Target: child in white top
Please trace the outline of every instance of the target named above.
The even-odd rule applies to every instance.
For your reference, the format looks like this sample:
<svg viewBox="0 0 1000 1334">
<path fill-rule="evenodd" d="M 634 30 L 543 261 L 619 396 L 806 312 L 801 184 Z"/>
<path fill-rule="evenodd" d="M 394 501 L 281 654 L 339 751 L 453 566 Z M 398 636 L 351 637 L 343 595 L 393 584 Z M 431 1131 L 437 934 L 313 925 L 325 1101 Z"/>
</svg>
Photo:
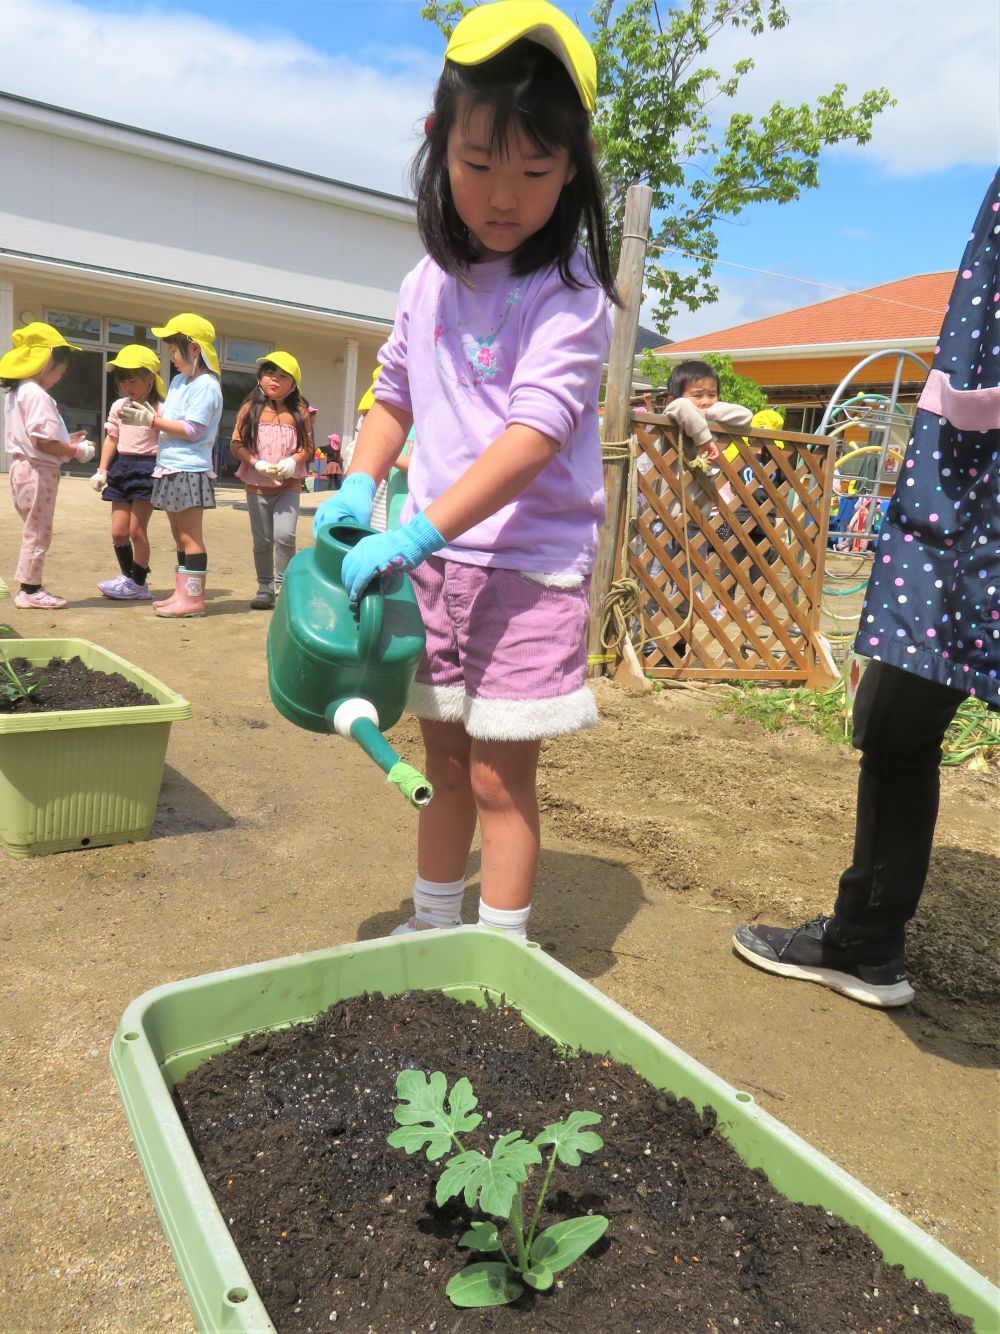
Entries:
<svg viewBox="0 0 1000 1334">
<path fill-rule="evenodd" d="M 85 440 L 83 431 L 69 434 L 50 393 L 69 367 L 72 349 L 76 351 L 52 325 L 37 321 L 13 331 L 13 347 L 0 360 L 0 388 L 4 389 L 5 447 L 10 458 L 9 477 L 14 506 L 24 526 L 15 579 L 21 583 L 13 601 L 19 609 L 55 610 L 66 606 L 66 600 L 50 594 L 42 585 L 44 561 L 51 542 L 61 464 L 72 458 L 84 464 L 93 460 L 96 446 Z"/>
<path fill-rule="evenodd" d="M 155 412 L 160 408 L 166 392 L 159 370 L 159 358 L 153 350 L 140 344 L 125 345 L 104 369 L 114 372 L 117 391 L 121 394 L 109 410 L 99 467 L 91 479 L 91 485 L 111 506 L 112 543 L 121 574 L 98 583 L 99 590 L 109 599 L 124 601 L 149 601 L 152 597 L 147 582 L 150 571 L 149 520 L 153 511 L 151 492 L 160 432 L 150 427 L 124 424 L 120 419 L 121 410 L 132 402 L 145 402 Z"/>
<path fill-rule="evenodd" d="M 596 722 L 596 705 L 585 681 L 588 587 L 604 505 L 597 405 L 610 331 L 607 296 L 613 292 L 603 192 L 594 160 L 590 122 L 596 91 L 596 66 L 590 47 L 571 21 L 554 6 L 500 0 L 468 12 L 453 32 L 415 168 L 418 226 L 429 255 L 404 280 L 392 335 L 379 354 L 382 368 L 344 487 L 317 511 L 317 531 L 346 518 L 368 525 L 373 497 L 415 424 L 417 441 L 401 528 L 361 539 L 344 560 L 343 577 L 355 599 L 378 574 L 410 569 L 428 640 L 409 704 L 420 717 L 434 799 L 420 814 L 413 916 L 401 930 L 459 922 L 467 858 L 478 818 L 482 834 L 480 923 L 525 936 L 541 842 L 535 783 L 541 740 Z"/>
</svg>

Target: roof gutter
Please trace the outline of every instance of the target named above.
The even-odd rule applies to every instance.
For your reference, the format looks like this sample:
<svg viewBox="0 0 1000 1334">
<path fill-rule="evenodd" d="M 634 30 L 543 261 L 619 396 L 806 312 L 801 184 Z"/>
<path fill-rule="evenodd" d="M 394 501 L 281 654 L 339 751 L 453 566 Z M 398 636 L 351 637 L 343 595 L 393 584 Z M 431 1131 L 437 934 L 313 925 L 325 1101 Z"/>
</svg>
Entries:
<svg viewBox="0 0 1000 1334">
<path fill-rule="evenodd" d="M 938 334 L 912 338 L 814 344 L 798 344 L 764 347 L 730 347 L 684 348 L 680 350 L 674 344 L 652 350 L 656 357 L 670 361 L 701 357 L 707 354 L 722 354 L 734 359 L 768 361 L 792 358 L 817 359 L 833 356 L 856 357 L 860 358 L 883 349 L 888 352 L 896 349 L 919 352 L 932 348 L 937 344 Z"/>
</svg>

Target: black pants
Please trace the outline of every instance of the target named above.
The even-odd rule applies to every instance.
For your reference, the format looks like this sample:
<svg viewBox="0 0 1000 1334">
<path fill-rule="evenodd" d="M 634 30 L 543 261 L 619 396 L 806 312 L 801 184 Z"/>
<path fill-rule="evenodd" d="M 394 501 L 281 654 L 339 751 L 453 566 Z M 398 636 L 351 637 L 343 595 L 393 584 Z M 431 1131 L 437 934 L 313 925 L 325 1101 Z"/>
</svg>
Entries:
<svg viewBox="0 0 1000 1334">
<path fill-rule="evenodd" d="M 897 668 L 873 660 L 867 667 L 856 697 L 853 714 L 853 746 L 861 751 L 853 863 L 841 876 L 830 934 L 841 944 L 857 951 L 860 957 L 876 963 L 903 955 L 906 923 L 916 912 L 927 874 L 939 803 L 941 742 L 965 694 Z"/>
</svg>

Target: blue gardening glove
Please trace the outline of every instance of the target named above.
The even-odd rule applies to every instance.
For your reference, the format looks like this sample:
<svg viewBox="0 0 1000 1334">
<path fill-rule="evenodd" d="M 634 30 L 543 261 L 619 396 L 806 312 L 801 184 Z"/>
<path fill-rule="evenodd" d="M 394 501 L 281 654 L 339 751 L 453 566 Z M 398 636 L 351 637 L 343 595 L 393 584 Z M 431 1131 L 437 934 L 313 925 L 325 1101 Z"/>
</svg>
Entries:
<svg viewBox="0 0 1000 1334">
<path fill-rule="evenodd" d="M 318 506 L 314 516 L 312 530 L 314 540 L 318 539 L 320 532 L 347 520 L 364 527 L 370 527 L 373 504 L 377 488 L 373 477 L 363 473 L 351 473 L 345 479 L 340 489 L 333 495 Z"/>
<path fill-rule="evenodd" d="M 353 547 L 343 559 L 342 578 L 352 603 L 357 603 L 367 585 L 377 576 L 392 572 L 411 570 L 432 554 L 446 545 L 446 540 L 423 513 L 418 513 L 410 522 L 397 529 L 365 537 Z"/>
</svg>

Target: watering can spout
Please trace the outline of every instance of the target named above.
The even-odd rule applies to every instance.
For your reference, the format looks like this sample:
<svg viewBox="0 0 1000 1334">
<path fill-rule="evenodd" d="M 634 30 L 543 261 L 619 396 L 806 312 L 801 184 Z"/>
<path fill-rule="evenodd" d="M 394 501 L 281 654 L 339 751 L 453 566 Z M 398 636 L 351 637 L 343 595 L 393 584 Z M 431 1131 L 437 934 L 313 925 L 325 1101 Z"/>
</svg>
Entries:
<svg viewBox="0 0 1000 1334">
<path fill-rule="evenodd" d="M 360 696 L 330 703 L 324 711 L 328 728 L 343 738 L 355 741 L 368 756 L 386 773 L 388 782 L 392 783 L 413 806 L 419 809 L 427 805 L 433 796 L 433 788 L 426 778 L 412 766 L 403 761 L 385 739 L 378 727 L 378 713 L 371 702 Z"/>
</svg>

